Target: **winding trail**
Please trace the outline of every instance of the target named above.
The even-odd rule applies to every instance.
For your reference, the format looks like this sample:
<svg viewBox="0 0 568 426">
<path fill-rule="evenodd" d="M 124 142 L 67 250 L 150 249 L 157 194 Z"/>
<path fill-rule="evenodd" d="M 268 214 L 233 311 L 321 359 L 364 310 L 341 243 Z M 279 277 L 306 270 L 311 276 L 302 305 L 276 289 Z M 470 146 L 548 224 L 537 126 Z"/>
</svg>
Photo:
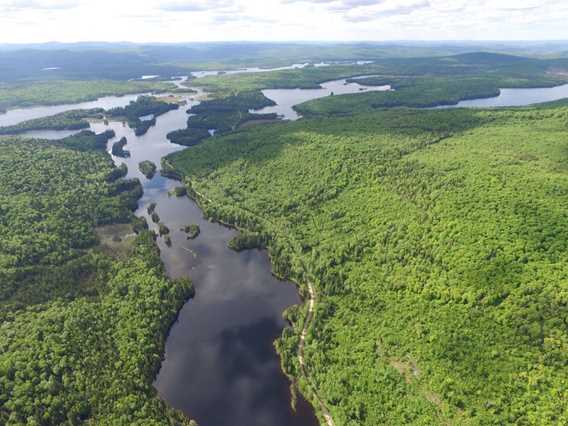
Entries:
<svg viewBox="0 0 568 426">
<path fill-rule="evenodd" d="M 307 371 L 304 354 L 305 342 L 308 330 L 312 323 L 315 315 L 316 295 L 313 284 L 309 282 L 307 282 L 309 292 L 308 309 L 303 329 L 300 336 L 300 340 L 298 350 L 298 359 L 302 373 L 308 382 L 317 401 L 323 416 L 326 422 L 327 426 L 335 426 L 335 423 L 327 407 L 316 391 L 316 387 L 309 375 Z"/>
<path fill-rule="evenodd" d="M 314 285 L 310 281 L 306 281 L 309 297 L 307 301 L 308 307 L 302 331 L 301 331 L 297 354 L 301 372 L 306 379 L 314 397 L 318 404 L 323 417 L 327 426 L 336 426 L 336 425 L 330 412 L 323 400 L 319 395 L 316 387 L 308 372 L 307 365 L 305 361 L 305 344 L 308 331 L 314 321 L 317 298 Z M 188 195 L 195 200 L 198 205 L 204 202 L 209 203 L 213 203 L 213 201 L 200 192 L 191 184 L 190 192 L 188 190 Z M 231 206 L 237 208 L 258 219 L 263 222 L 271 224 L 271 228 L 278 229 L 271 221 L 257 214 L 239 206 Z M 237 225 L 224 222 L 221 220 L 217 220 L 220 224 L 242 231 L 246 231 L 246 229 L 242 228 Z M 283 238 L 290 240 L 289 233 L 283 234 Z M 167 164 L 172 167 L 170 163 Z"/>
</svg>

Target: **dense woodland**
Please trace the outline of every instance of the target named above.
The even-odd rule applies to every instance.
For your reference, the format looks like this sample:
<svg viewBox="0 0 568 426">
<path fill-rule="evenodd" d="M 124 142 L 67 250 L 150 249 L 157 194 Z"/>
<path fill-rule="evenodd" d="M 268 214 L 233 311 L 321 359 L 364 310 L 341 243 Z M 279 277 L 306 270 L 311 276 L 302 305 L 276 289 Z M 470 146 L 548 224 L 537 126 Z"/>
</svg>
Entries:
<svg viewBox="0 0 568 426">
<path fill-rule="evenodd" d="M 91 123 L 86 119 L 102 119 L 104 115 L 104 109 L 99 109 L 81 110 L 73 110 L 50 116 L 24 121 L 15 125 L 10 126 L 0 127 L 0 135 L 16 134 L 36 130 L 79 130 L 89 128 Z"/>
<path fill-rule="evenodd" d="M 211 136 L 209 129 L 205 128 L 187 128 L 185 129 L 176 130 L 171 132 L 167 135 L 167 139 L 171 142 L 180 145 L 186 146 L 190 146 L 195 145 L 199 143 L 203 140 Z"/>
<path fill-rule="evenodd" d="M 275 114 L 260 115 L 256 114 L 252 114 L 248 111 L 275 105 L 273 101 L 269 99 L 260 91 L 255 91 L 249 92 L 245 91 L 237 94 L 220 99 L 216 99 L 205 101 L 191 108 L 188 112 L 193 115 L 188 119 L 188 128 L 193 129 L 213 129 L 220 133 L 224 133 L 236 130 L 242 124 L 250 120 L 271 119 L 277 118 Z"/>
<path fill-rule="evenodd" d="M 138 236 L 129 238 L 133 214 L 142 191 L 139 182 L 124 180 L 125 167 L 115 168 L 104 148 L 111 133 L 96 136 L 88 131 L 79 136 L 53 142 L 0 137 L 0 423 L 8 425 L 30 424 L 43 425 L 76 424 L 87 422 L 103 425 L 128 424 L 189 424 L 182 415 L 168 408 L 156 396 L 152 383 L 161 358 L 166 333 L 178 310 L 193 291 L 189 280 L 170 281 L 165 276 L 153 234 L 137 226 Z M 120 250 L 107 250 L 104 239 L 122 240 Z M 127 231 L 119 237 L 113 230 L 121 222 Z"/>
<path fill-rule="evenodd" d="M 323 67 L 308 67 L 303 69 L 283 70 L 266 73 L 256 73 L 210 76 L 196 80 L 194 84 L 202 86 L 208 90 L 223 96 L 245 91 L 268 89 L 318 88 L 321 82 L 359 76 L 374 76 L 395 78 L 406 77 L 450 77 L 454 80 L 460 79 L 483 78 L 487 82 L 502 88 L 511 87 L 546 87 L 567 81 L 566 75 L 555 71 L 568 69 L 568 59 L 545 60 L 490 53 L 471 53 L 461 55 L 432 58 L 407 58 L 381 59 L 365 65 L 356 65 L 346 64 Z"/>
<path fill-rule="evenodd" d="M 298 105 L 293 109 L 305 116 L 324 115 L 346 115 L 381 108 L 401 107 L 402 106 L 420 108 L 447 105 L 454 105 L 463 100 L 494 97 L 500 94 L 500 82 L 485 78 L 476 78 L 458 79 L 446 77 L 396 78 L 379 78 L 354 79 L 350 80 L 365 85 L 390 85 L 393 91 L 377 92 L 369 92 L 352 95 L 343 95 L 317 99 Z"/>
<path fill-rule="evenodd" d="M 38 105 L 53 105 L 91 101 L 100 97 L 114 95 L 118 96 L 135 93 L 154 92 L 165 91 L 172 87 L 171 83 L 147 81 L 127 81 L 99 80 L 81 81 L 65 80 L 63 81 L 42 81 L 22 83 L 0 83 L 0 108 L 28 107 Z"/>
<path fill-rule="evenodd" d="M 566 290 L 568 271 L 568 170 L 566 166 L 568 109 L 561 107 L 493 111 L 457 110 L 437 111 L 384 111 L 343 118 L 309 120 L 258 127 L 213 140 L 168 157 L 167 163 L 185 177 L 188 189 L 201 203 L 207 215 L 245 227 L 256 235 L 267 235 L 275 271 L 302 283 L 310 281 L 317 287 L 318 299 L 315 325 L 310 328 L 306 349 L 306 365 L 321 398 L 327 403 L 337 425 L 418 424 L 564 424 L 568 422 L 568 302 Z M 296 353 L 303 315 L 296 307 L 287 314 L 297 327 L 278 342 L 288 374 L 299 377 Z M 301 388 L 310 396 L 311 388 L 300 378 Z"/>
<path fill-rule="evenodd" d="M 547 87 L 565 82 L 566 59 L 540 59 L 480 53 L 452 56 L 443 48 L 436 58 L 388 58 L 374 49 L 373 65 L 345 64 L 266 73 L 212 76 L 192 82 L 213 91 L 215 97 L 189 110 L 188 127 L 167 135 L 174 144 L 199 145 L 170 156 L 162 164 L 161 175 L 183 180 L 185 186 L 173 188 L 172 195 L 196 197 L 208 216 L 248 229 L 229 243 L 235 251 L 267 246 L 277 275 L 294 279 L 305 293 L 309 281 L 317 289 L 316 320 L 308 332 L 305 354 L 310 386 L 300 371 L 296 357 L 306 306 L 291 308 L 286 314 L 294 326 L 276 343 L 285 369 L 312 402 L 322 397 L 338 426 L 394 424 L 568 424 L 568 249 L 568 167 L 568 110 L 565 100 L 540 107 L 490 111 L 458 110 L 439 111 L 385 110 L 389 107 L 426 107 L 497 94 L 503 87 Z M 132 216 L 143 190 L 138 180 L 126 180 L 127 166 L 115 167 L 105 149 L 114 132 L 98 135 L 87 131 L 59 141 L 39 141 L 0 137 L 0 424 L 188 424 L 188 420 L 158 400 L 152 383 L 161 359 L 167 330 L 193 289 L 189 281 L 166 278 L 153 235 L 144 220 Z M 171 86 L 164 82 L 76 81 L 0 84 L 0 107 L 84 101 L 106 94 L 158 91 Z M 296 107 L 308 119 L 241 130 L 240 126 L 250 120 L 275 119 L 274 115 L 257 116 L 248 111 L 273 104 L 260 91 L 266 88 L 312 88 L 327 80 L 358 77 L 357 82 L 374 85 L 391 84 L 396 91 L 325 97 Z M 145 95 L 126 107 L 109 111 L 109 116 L 127 121 L 137 134 L 144 134 L 160 115 L 179 106 Z M 148 59 L 135 58 L 121 68 L 92 68 L 122 78 L 147 69 L 179 72 L 179 65 L 165 65 L 193 50 L 147 47 Z M 82 128 L 91 111 L 75 111 L 20 124 L 6 131 Z M 211 55 L 200 67 L 230 67 L 243 59 Z M 152 205 L 147 210 L 168 245 L 170 231 Z M 372 54 L 367 46 L 335 48 L 346 57 Z M 76 55 L 61 54 L 75 74 L 87 77 L 86 67 L 73 70 Z M 127 156 L 125 138 L 112 146 L 113 154 Z M 152 162 L 138 165 L 149 178 L 157 168 Z M 241 48 L 258 60 L 263 46 Z M 272 64 L 297 56 L 289 52 L 272 58 Z M 188 224 L 187 239 L 199 236 L 199 228 Z M 213 128 L 221 137 L 209 138 Z"/>
</svg>

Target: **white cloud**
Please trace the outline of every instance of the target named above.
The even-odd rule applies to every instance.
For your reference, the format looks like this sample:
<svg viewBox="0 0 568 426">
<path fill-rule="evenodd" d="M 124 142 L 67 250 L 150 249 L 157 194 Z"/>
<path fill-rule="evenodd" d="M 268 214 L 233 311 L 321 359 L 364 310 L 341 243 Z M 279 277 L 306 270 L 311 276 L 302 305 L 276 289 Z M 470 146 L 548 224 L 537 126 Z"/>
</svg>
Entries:
<svg viewBox="0 0 568 426">
<path fill-rule="evenodd" d="M 222 40 L 353 40 L 526 39 L 568 39 L 568 5 L 566 0 L 143 0 L 0 0 L 0 43 L 15 42 L 113 40 L 145 42 L 151 41 L 168 42 Z"/>
<path fill-rule="evenodd" d="M 78 7 L 80 4 L 80 0 L 0 0 L 0 9 L 11 11 L 30 9 L 43 10 L 63 10 Z"/>
<path fill-rule="evenodd" d="M 159 4 L 159 8 L 164 11 L 183 12 L 208 12 L 234 7 L 236 2 L 232 0 L 177 0 L 175 1 L 166 1 Z"/>
</svg>

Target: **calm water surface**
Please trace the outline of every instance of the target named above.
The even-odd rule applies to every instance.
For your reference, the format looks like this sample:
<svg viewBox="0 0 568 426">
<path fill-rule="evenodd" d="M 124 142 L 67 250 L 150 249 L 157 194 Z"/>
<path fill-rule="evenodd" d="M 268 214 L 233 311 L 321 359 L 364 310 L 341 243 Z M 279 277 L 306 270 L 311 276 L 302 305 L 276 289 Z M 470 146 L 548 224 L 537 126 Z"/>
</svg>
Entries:
<svg viewBox="0 0 568 426">
<path fill-rule="evenodd" d="M 289 381 L 281 372 L 279 359 L 273 347 L 273 342 L 287 325 L 282 318 L 283 309 L 301 302 L 294 284 L 276 280 L 271 274 L 271 267 L 266 253 L 256 250 L 237 253 L 228 249 L 227 243 L 236 232 L 205 220 L 198 206 L 187 197 L 180 198 L 168 196 L 168 192 L 180 183 L 158 176 L 149 181 L 138 171 L 138 162 L 150 159 L 158 164 L 161 157 L 184 148 L 169 143 L 165 135 L 172 130 L 185 127 L 187 116 L 185 107 L 159 117 L 156 126 L 151 128 L 146 135 L 137 138 L 131 129 L 119 123 L 110 123 L 117 135 L 108 145 L 124 136 L 129 140 L 126 148 L 131 154 L 130 159 L 116 159 L 117 163 L 126 162 L 129 167 L 129 177 L 138 177 L 143 183 L 145 192 L 136 215 L 146 217 L 152 229 L 157 229 L 146 212 L 149 203 L 156 202 L 159 216 L 172 232 L 172 247 L 167 247 L 162 239 L 158 240 L 162 259 L 171 277 L 190 276 L 196 288 L 196 298 L 185 305 L 167 340 L 164 362 L 154 384 L 160 396 L 172 406 L 185 412 L 202 426 L 245 425 L 290 425 L 315 426 L 317 422 L 310 406 L 302 399 L 295 414 L 290 407 Z M 200 225 L 201 233 L 196 240 L 188 240 L 181 228 L 192 223 Z M 99 133 L 107 127 L 101 123 L 92 126 Z"/>
</svg>

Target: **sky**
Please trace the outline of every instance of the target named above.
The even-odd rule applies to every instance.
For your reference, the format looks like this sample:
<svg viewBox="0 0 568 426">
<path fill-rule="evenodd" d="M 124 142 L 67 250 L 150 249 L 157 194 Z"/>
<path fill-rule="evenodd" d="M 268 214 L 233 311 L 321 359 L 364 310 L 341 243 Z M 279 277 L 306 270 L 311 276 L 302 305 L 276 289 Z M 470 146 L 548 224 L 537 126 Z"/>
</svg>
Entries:
<svg viewBox="0 0 568 426">
<path fill-rule="evenodd" d="M 221 41 L 332 41 L 449 40 L 568 40 L 568 0 L 0 0 L 0 43 L 17 43 L 99 41 L 164 42 Z"/>
</svg>

